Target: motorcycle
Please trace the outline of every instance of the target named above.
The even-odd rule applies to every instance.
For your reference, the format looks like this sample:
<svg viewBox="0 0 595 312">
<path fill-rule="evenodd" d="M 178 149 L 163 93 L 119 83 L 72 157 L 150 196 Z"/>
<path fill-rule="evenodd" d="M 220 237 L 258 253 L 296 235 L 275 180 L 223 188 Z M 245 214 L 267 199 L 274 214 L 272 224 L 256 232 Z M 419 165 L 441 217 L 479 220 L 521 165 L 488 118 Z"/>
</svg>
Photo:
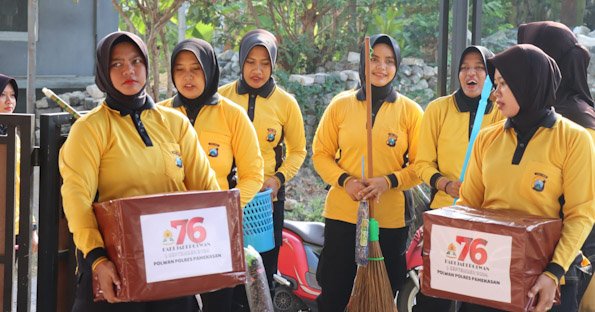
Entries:
<svg viewBox="0 0 595 312">
<path fill-rule="evenodd" d="M 416 303 L 416 297 L 421 288 L 420 283 L 420 275 L 423 265 L 422 255 L 423 241 L 423 227 L 420 227 L 415 233 L 407 250 L 406 255 L 407 273 L 408 277 L 405 284 L 397 295 L 397 307 L 398 311 L 412 311 L 413 307 Z"/>
<path fill-rule="evenodd" d="M 279 252 L 278 273 L 274 275 L 276 285 L 273 297 L 273 305 L 276 312 L 294 312 L 309 311 L 314 312 L 318 311 L 316 303 L 316 299 L 321 292 L 321 288 L 317 282 L 316 275 L 318 264 L 324 241 L 324 223 L 318 222 L 292 221 L 285 219 L 282 235 L 282 245 Z M 401 305 L 398 305 L 400 311 L 411 311 L 411 307 L 415 302 L 415 297 L 420 289 L 418 273 L 422 266 L 421 250 L 423 236 L 419 237 L 415 244 L 417 235 L 413 237 L 409 250 L 416 246 L 415 250 L 407 251 L 407 261 L 409 273 L 409 277 L 403 290 L 399 292 L 395 298 L 396 303 L 402 302 L 408 305 L 409 309 L 401 309 Z M 421 214 L 422 207 L 426 207 L 429 200 L 425 190 L 418 186 L 412 193 L 410 206 L 414 210 L 413 214 Z M 413 215 L 406 218 L 419 219 Z M 416 224 L 413 220 L 406 222 Z"/>
<path fill-rule="evenodd" d="M 288 312 L 317 311 L 316 299 L 321 292 L 321 288 L 318 284 L 316 277 L 316 273 L 320 256 L 324 242 L 324 223 L 318 222 L 310 222 L 285 220 L 282 235 L 282 244 L 279 252 L 278 273 L 273 276 L 277 285 L 274 290 L 273 305 L 276 312 Z"/>
</svg>

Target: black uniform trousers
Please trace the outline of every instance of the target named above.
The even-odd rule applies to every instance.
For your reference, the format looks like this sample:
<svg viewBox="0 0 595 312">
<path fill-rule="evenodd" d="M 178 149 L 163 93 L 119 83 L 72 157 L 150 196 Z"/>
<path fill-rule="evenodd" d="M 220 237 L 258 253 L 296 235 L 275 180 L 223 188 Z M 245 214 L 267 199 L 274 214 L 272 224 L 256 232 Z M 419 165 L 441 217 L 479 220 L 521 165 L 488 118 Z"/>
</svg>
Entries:
<svg viewBox="0 0 595 312">
<path fill-rule="evenodd" d="M 196 312 L 200 310 L 195 296 L 187 296 L 178 298 L 163 300 L 144 302 L 133 302 L 115 303 L 111 304 L 106 301 L 97 302 L 93 302 L 92 276 L 91 267 L 87 262 L 83 260 L 82 253 L 77 250 L 77 261 L 78 265 L 77 282 L 75 293 L 75 298 L 72 310 L 74 312 Z"/>
</svg>

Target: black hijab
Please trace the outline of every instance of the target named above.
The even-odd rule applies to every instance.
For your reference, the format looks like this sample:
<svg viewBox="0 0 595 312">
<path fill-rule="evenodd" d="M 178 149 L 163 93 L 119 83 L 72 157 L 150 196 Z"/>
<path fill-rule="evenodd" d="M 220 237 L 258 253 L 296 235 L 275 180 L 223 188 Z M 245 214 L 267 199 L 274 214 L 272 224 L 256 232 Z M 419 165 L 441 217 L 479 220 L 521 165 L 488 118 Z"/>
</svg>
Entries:
<svg viewBox="0 0 595 312">
<path fill-rule="evenodd" d="M 473 98 L 468 97 L 463 91 L 460 87 L 455 93 L 455 97 L 456 101 L 459 111 L 466 112 L 476 112 L 478 107 L 481 96 Z M 459 73 L 462 66 L 464 58 L 468 53 L 476 52 L 480 54 L 487 73 L 487 59 L 494 56 L 494 55 L 490 50 L 485 47 L 481 46 L 468 46 L 463 52 L 460 58 L 459 65 Z M 491 112 L 492 106 L 492 102 L 488 100 L 485 112 L 485 114 Z M 471 125 L 473 122 L 471 120 Z"/>
<path fill-rule="evenodd" d="M 520 44 L 511 47 L 489 59 L 487 63 L 489 76 L 494 83 L 494 72 L 497 68 L 511 90 L 520 107 L 518 114 L 508 119 L 518 134 L 525 134 L 538 127 L 544 119 L 554 112 L 550 109 L 555 103 L 555 95 L 561 79 L 560 71 L 554 60 L 537 47 L 529 44 Z"/>
<path fill-rule="evenodd" d="M 143 57 L 146 68 L 147 80 L 149 71 L 147 52 L 147 48 L 142 39 L 132 33 L 119 31 L 109 34 L 98 43 L 96 58 L 96 72 L 95 81 L 100 90 L 106 93 L 106 102 L 109 107 L 120 112 L 122 116 L 130 115 L 133 123 L 140 137 L 146 146 L 153 146 L 151 139 L 140 118 L 140 114 L 143 110 L 153 108 L 155 104 L 151 97 L 146 93 L 145 89 L 146 85 L 135 95 L 128 96 L 121 93 L 113 86 L 110 76 L 110 65 L 112 49 L 119 43 L 124 42 L 129 42 L 136 46 Z"/>
<path fill-rule="evenodd" d="M 238 93 L 243 94 L 247 93 L 252 94 L 259 95 L 266 98 L 275 87 L 275 82 L 272 76 L 272 72 L 274 71 L 277 57 L 277 42 L 275 36 L 271 33 L 262 29 L 257 29 L 249 32 L 243 37 L 240 43 L 239 54 L 239 63 L 241 68 L 238 89 Z M 257 46 L 263 46 L 268 52 L 271 64 L 271 76 L 267 82 L 261 87 L 257 89 L 253 88 L 246 83 L 243 76 L 243 68 L 247 57 L 251 50 Z"/>
<path fill-rule="evenodd" d="M 383 43 L 387 44 L 392 50 L 395 58 L 396 66 L 395 76 L 384 86 L 378 87 L 372 85 L 372 99 L 373 111 L 375 106 L 379 106 L 384 102 L 395 102 L 397 98 L 397 94 L 392 85 L 392 82 L 396 79 L 398 70 L 401 63 L 401 59 L 400 48 L 398 44 L 391 36 L 384 34 L 377 34 L 370 37 L 370 48 L 372 49 L 376 44 Z M 370 51 L 364 51 L 365 47 L 362 47 L 360 53 L 359 78 L 360 76 L 361 86 L 356 95 L 358 100 L 362 101 L 366 99 L 365 84 L 366 86 L 365 75 L 365 58 L 369 56 Z"/>
<path fill-rule="evenodd" d="M 18 86 L 15 79 L 12 77 L 1 74 L 0 75 L 0 93 L 3 92 L 7 85 L 10 83 L 14 90 L 15 94 L 15 99 L 18 99 Z"/>
<path fill-rule="evenodd" d="M 518 43 L 525 43 L 532 44 L 538 47 L 555 60 L 561 72 L 562 80 L 556 94 L 556 102 L 554 106 L 557 112 L 586 128 L 595 129 L 595 117 L 594 102 L 590 93 L 587 78 L 587 72 L 590 56 L 587 50 L 579 44 L 573 32 L 566 25 L 556 22 L 547 21 L 523 24 L 519 26 L 518 35 Z"/>
<path fill-rule="evenodd" d="M 9 76 L 4 75 L 0 73 L 0 93 L 3 92 L 6 87 L 9 83 L 11 84 L 14 90 L 15 94 L 15 99 L 18 99 L 18 86 L 15 79 Z M 0 135 L 4 136 L 7 135 L 7 127 L 4 125 L 0 124 Z"/>
<path fill-rule="evenodd" d="M 100 90 L 107 93 L 106 100 L 108 106 L 119 111 L 123 115 L 127 115 L 134 111 L 141 111 L 145 109 L 153 107 L 154 103 L 152 99 L 147 94 L 144 87 L 137 94 L 129 96 L 123 94 L 116 89 L 113 85 L 110 78 L 110 61 L 112 49 L 119 43 L 124 42 L 129 42 L 136 46 L 144 60 L 146 68 L 147 80 L 149 71 L 147 47 L 144 42 L 137 35 L 127 32 L 119 31 L 106 35 L 98 44 L 96 56 L 96 72 L 95 81 Z"/>
<path fill-rule="evenodd" d="M 175 81 L 173 78 L 175 66 L 175 61 L 179 53 L 183 51 L 188 51 L 193 53 L 202 68 L 205 77 L 205 84 L 203 93 L 198 98 L 192 99 L 186 98 L 179 91 L 175 97 L 173 105 L 175 107 L 183 105 L 188 113 L 189 120 L 195 120 L 201 108 L 205 105 L 212 105 L 217 104 L 219 100 L 219 96 L 217 92 L 220 75 L 218 61 L 213 48 L 208 42 L 200 39 L 187 39 L 177 44 L 172 52 L 171 61 L 171 75 L 175 85 Z"/>
</svg>

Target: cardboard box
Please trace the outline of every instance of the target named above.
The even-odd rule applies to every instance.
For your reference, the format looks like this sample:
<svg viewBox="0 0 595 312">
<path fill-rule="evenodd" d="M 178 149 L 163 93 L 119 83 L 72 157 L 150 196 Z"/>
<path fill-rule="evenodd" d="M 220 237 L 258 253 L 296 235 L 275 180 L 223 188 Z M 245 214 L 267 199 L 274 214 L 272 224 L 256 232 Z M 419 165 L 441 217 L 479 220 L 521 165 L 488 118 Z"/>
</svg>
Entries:
<svg viewBox="0 0 595 312">
<path fill-rule="evenodd" d="M 554 250 L 560 237 L 562 220 L 528 215 L 508 210 L 499 210 L 475 209 L 458 206 L 452 206 L 423 213 L 424 225 L 423 266 L 422 291 L 426 295 L 478 304 L 508 311 L 528 311 L 534 303 L 526 296 L 529 291 L 552 258 Z"/>
<path fill-rule="evenodd" d="M 245 267 L 239 191 L 236 189 L 227 191 L 198 191 L 151 195 L 120 199 L 94 204 L 94 210 L 106 247 L 109 259 L 114 263 L 122 281 L 122 288 L 117 294 L 118 298 L 127 301 L 149 301 L 186 296 L 233 286 L 245 283 Z M 94 278 L 94 292 L 97 300 L 103 299 L 98 284 Z"/>
</svg>

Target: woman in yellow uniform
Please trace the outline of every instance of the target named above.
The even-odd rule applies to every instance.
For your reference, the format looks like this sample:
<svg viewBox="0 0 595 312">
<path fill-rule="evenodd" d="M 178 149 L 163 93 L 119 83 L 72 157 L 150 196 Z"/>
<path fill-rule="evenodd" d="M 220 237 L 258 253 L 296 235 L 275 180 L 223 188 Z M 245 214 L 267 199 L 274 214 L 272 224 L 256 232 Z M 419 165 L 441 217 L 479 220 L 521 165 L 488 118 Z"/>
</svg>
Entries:
<svg viewBox="0 0 595 312">
<path fill-rule="evenodd" d="M 486 60 L 494 54 L 486 48 L 481 46 L 469 46 L 462 53 L 459 64 L 459 80 L 460 88 L 452 94 L 437 99 L 429 103 L 424 112 L 420 131 L 418 152 L 415 164 L 416 173 L 425 183 L 431 187 L 431 201 L 429 207 L 435 209 L 451 205 L 458 196 L 461 183 L 460 178 L 466 151 L 478 108 L 484 83 L 487 76 Z M 428 297 L 419 292 L 417 299 L 416 308 L 431 311 L 449 311 L 450 300 Z M 497 122 L 503 118 L 498 109 L 488 100 L 482 123 L 482 128 Z"/>
<path fill-rule="evenodd" d="M 361 159 L 367 152 L 365 87 L 354 90 L 333 100 L 326 109 L 320 122 L 313 141 L 313 161 L 315 169 L 325 182 L 331 185 L 326 200 L 323 215 L 325 219 L 325 240 L 318 268 L 318 279 L 323 290 L 317 300 L 320 311 L 343 311 L 348 302 L 356 273 L 355 254 L 355 239 L 358 202 L 363 199 L 375 200 L 374 213 L 380 227 L 380 242 L 393 293 L 402 287 L 406 278 L 405 253 L 408 229 L 405 223 L 406 202 L 404 191 L 421 183 L 411 165 L 416 161 L 417 139 L 423 112 L 418 104 L 396 91 L 391 84 L 396 77 L 401 58 L 399 46 L 393 38 L 380 33 L 369 38 L 373 51 L 370 62 L 371 73 L 373 157 L 374 177 L 362 181 L 361 176 Z M 365 83 L 364 62 L 369 53 L 362 48 L 359 73 L 362 87 Z M 342 155 L 337 162 L 336 155 L 340 149 Z"/>
<path fill-rule="evenodd" d="M 566 25 L 556 22 L 536 22 L 520 25 L 518 32 L 518 43 L 534 44 L 555 60 L 560 69 L 562 78 L 560 85 L 556 93 L 556 101 L 553 107 L 556 112 L 582 126 L 589 132 L 595 143 L 595 117 L 594 102 L 590 93 L 587 78 L 587 70 L 590 58 L 589 52 L 583 46 L 579 44 L 575 35 Z M 580 265 L 581 257 L 579 256 L 571 268 L 565 276 L 565 283 L 561 288 L 562 295 L 568 291 L 578 292 L 577 299 L 563 301 L 562 304 L 567 311 L 577 311 L 579 303 L 583 297 L 583 311 L 595 311 L 595 284 L 589 288 L 591 293 L 582 296 L 592 275 L 581 273 L 576 265 Z M 584 254 L 591 262 L 595 264 L 595 230 L 592 230 L 581 249 Z"/>
<path fill-rule="evenodd" d="M 15 79 L 6 75 L 0 74 L 0 113 L 5 114 L 9 114 L 13 113 L 17 103 L 18 93 L 18 86 Z M 15 240 L 18 245 L 19 221 L 19 215 L 20 211 L 19 206 L 20 178 L 20 159 L 17 155 L 17 163 L 15 174 L 15 193 L 14 232 L 17 237 Z M 37 225 L 34 217 L 32 220 L 33 230 L 31 237 L 31 250 L 36 253 L 38 246 L 38 242 Z M 7 129 L 4 125 L 0 124 L 0 136 L 4 136 L 7 135 Z M 16 137 L 16 144 L 17 154 L 20 155 L 20 139 L 18 135 Z"/>
<path fill-rule="evenodd" d="M 249 32 L 241 39 L 239 51 L 239 59 L 241 70 L 241 75 L 239 79 L 220 88 L 219 93 L 237 103 L 245 109 L 256 130 L 261 151 L 264 162 L 264 182 L 261 189 L 270 188 L 273 192 L 273 214 L 275 245 L 273 250 L 261 254 L 269 283 L 272 287 L 272 275 L 277 272 L 278 253 L 282 242 L 282 232 L 284 216 L 285 184 L 296 175 L 306 156 L 304 124 L 301 112 L 297 102 L 294 97 L 276 85 L 272 75 L 277 55 L 277 46 L 275 36 L 266 30 L 258 29 Z"/>
<path fill-rule="evenodd" d="M 156 105 L 145 91 L 148 74 L 146 45 L 138 36 L 127 32 L 116 32 L 108 35 L 99 42 L 96 61 L 96 83 L 101 90 L 107 93 L 106 101 L 75 122 L 59 156 L 59 167 L 64 182 L 62 188 L 63 206 L 77 250 L 78 268 L 77 286 L 73 311 L 198 311 L 198 305 L 194 296 L 148 302 L 119 302 L 114 291 L 121 283 L 114 265 L 107 256 L 92 207 L 95 196 L 99 202 L 126 197 L 159 193 L 192 190 L 219 190 L 215 174 L 211 169 L 206 155 L 200 147 L 196 133 L 184 115 L 172 109 Z M 97 275 L 100 287 L 107 301 L 94 303 L 91 284 L 93 271 Z"/>
<path fill-rule="evenodd" d="M 537 312 L 552 308 L 555 292 L 560 279 L 569 268 L 592 227 L 595 214 L 595 181 L 593 144 L 587 131 L 582 127 L 557 114 L 551 107 L 555 104 L 555 96 L 561 77 L 555 61 L 534 45 L 521 44 L 512 47 L 488 60 L 488 72 L 496 87 L 495 91 L 497 107 L 507 119 L 483 130 L 478 136 L 461 189 L 459 204 L 482 209 L 518 209 L 530 214 L 554 218 L 562 216 L 563 228 L 552 259 L 527 295 L 537 299 Z M 472 312 L 479 308 L 469 305 Z"/>
<path fill-rule="evenodd" d="M 458 196 L 460 185 L 460 177 L 467 147 L 481 96 L 482 89 L 487 76 L 486 65 L 486 60 L 494 54 L 486 48 L 479 46 L 470 46 L 464 50 L 460 59 L 459 68 L 459 78 L 460 88 L 453 94 L 439 98 L 429 103 L 425 110 L 421 125 L 419 141 L 424 143 L 419 145 L 415 166 L 415 170 L 420 178 L 431 187 L 431 199 L 430 208 L 434 209 L 451 205 Z M 492 102 L 488 101 L 482 123 L 482 127 L 492 124 L 503 118 Z"/>
<path fill-rule="evenodd" d="M 219 78 L 219 68 L 217 58 L 211 45 L 204 40 L 194 39 L 189 39 L 181 42 L 174 48 L 171 58 L 171 75 L 178 94 L 174 97 L 158 104 L 177 109 L 187 116 L 197 132 L 200 144 L 207 154 L 211 166 L 215 171 L 219 185 L 224 190 L 236 187 L 240 190 L 241 206 L 245 206 L 261 188 L 263 181 L 263 161 L 258 144 L 256 133 L 244 109 L 217 93 Z M 232 303 L 233 287 L 214 292 L 201 294 L 203 305 L 203 311 L 231 311 Z"/>
</svg>

